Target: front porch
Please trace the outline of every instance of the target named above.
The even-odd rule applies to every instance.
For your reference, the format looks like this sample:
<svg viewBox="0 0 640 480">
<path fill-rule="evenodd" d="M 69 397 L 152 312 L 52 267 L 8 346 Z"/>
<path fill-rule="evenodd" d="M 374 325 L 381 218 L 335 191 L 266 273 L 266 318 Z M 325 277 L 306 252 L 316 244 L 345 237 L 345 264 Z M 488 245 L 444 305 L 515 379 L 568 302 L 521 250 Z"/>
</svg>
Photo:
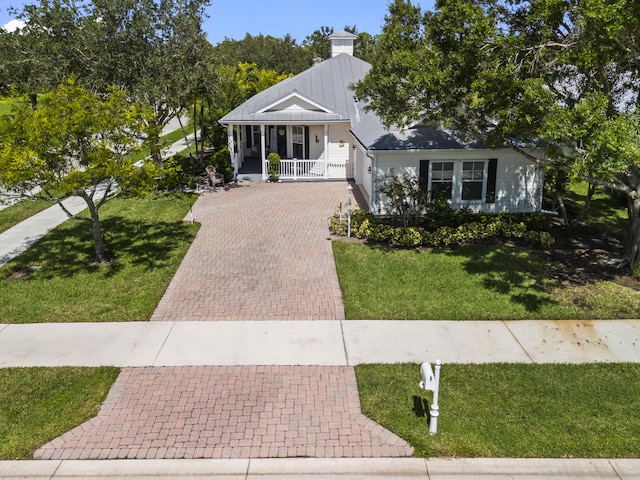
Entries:
<svg viewBox="0 0 640 480">
<path fill-rule="evenodd" d="M 354 154 L 349 131 L 349 124 L 339 123 L 340 124 L 308 125 L 228 125 L 228 144 L 237 179 L 267 180 L 269 165 L 267 158 L 270 153 L 275 152 L 281 157 L 278 175 L 279 179 L 288 181 L 343 180 L 353 178 L 354 174 L 353 158 Z"/>
</svg>

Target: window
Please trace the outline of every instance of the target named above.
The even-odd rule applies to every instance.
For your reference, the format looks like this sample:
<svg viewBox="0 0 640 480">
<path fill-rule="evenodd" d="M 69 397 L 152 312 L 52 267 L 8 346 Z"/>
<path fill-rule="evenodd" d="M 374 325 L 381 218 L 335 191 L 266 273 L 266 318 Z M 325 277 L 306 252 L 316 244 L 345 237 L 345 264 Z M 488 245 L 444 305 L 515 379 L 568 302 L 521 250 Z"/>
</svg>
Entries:
<svg viewBox="0 0 640 480">
<path fill-rule="evenodd" d="M 305 140 L 304 127 L 302 126 L 293 126 L 292 129 L 293 158 L 304 159 L 305 146 L 304 144 Z"/>
<path fill-rule="evenodd" d="M 497 159 L 489 159 L 487 160 L 452 160 L 442 161 L 420 160 L 418 180 L 420 188 L 431 192 L 433 198 L 441 198 L 448 201 L 453 205 L 466 205 L 480 202 L 495 203 L 496 191 L 496 181 Z"/>
<path fill-rule="evenodd" d="M 446 200 L 452 200 L 453 186 L 454 162 L 432 162 L 431 181 L 431 191 L 434 196 L 440 196 Z"/>
<path fill-rule="evenodd" d="M 485 162 L 481 161 L 473 161 L 469 162 L 463 162 L 462 167 L 462 201 L 482 200 L 483 196 L 483 190 L 485 175 Z"/>
</svg>

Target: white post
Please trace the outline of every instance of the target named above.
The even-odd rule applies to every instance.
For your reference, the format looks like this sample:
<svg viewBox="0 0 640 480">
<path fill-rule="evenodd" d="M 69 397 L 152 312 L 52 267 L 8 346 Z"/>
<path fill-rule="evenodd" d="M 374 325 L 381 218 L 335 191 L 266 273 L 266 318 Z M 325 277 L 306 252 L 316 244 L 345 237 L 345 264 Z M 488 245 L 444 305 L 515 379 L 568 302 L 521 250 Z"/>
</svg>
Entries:
<svg viewBox="0 0 640 480">
<path fill-rule="evenodd" d="M 440 377 L 441 361 L 438 359 L 435 364 L 435 384 L 433 396 L 433 400 L 430 411 L 430 419 L 429 434 L 434 435 L 437 431 L 437 427 L 439 412 L 438 398 L 439 392 L 439 381 Z"/>
<path fill-rule="evenodd" d="M 231 124 L 229 124 L 227 129 L 228 137 L 227 139 L 228 143 L 228 147 L 230 154 L 231 162 L 235 164 L 235 155 L 234 136 L 234 132 L 235 126 Z"/>
<path fill-rule="evenodd" d="M 329 145 L 329 126 L 328 124 L 324 124 L 324 153 L 325 151 L 324 158 L 325 162 L 324 163 L 325 170 L 324 171 L 324 178 L 328 178 L 328 164 L 330 160 Z"/>
<path fill-rule="evenodd" d="M 351 204 L 352 192 L 353 188 L 350 183 L 347 188 L 348 192 L 348 205 L 347 209 L 348 215 L 348 223 L 347 236 L 350 237 L 351 231 Z"/>
<path fill-rule="evenodd" d="M 266 155 L 266 148 L 265 125 L 261 123 L 260 127 L 261 135 L 261 168 L 262 180 L 266 180 L 267 177 L 265 169 Z"/>
</svg>

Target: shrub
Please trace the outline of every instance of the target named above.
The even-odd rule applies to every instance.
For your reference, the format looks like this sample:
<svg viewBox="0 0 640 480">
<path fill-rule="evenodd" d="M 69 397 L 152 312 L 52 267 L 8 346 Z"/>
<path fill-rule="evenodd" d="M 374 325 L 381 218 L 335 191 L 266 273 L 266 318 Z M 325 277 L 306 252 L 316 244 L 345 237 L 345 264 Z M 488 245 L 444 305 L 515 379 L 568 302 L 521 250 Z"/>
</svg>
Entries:
<svg viewBox="0 0 640 480">
<path fill-rule="evenodd" d="M 464 223 L 451 225 L 443 225 L 433 228 L 427 228 L 420 226 L 400 226 L 394 225 L 394 219 L 377 217 L 360 209 L 352 211 L 351 231 L 353 236 L 362 239 L 387 244 L 394 247 L 405 248 L 413 248 L 421 246 L 430 247 L 443 247 L 468 245 L 492 238 L 514 238 L 521 239 L 531 244 L 547 248 L 555 241 L 549 232 L 530 229 L 528 225 L 541 225 L 540 218 L 530 222 L 514 222 L 510 216 L 496 215 L 472 215 L 467 211 L 456 217 L 457 221 L 464 219 Z M 336 235 L 347 235 L 347 220 L 344 214 L 341 222 L 337 213 L 331 218 L 331 229 Z"/>
<path fill-rule="evenodd" d="M 272 182 L 277 182 L 279 179 L 279 168 L 281 161 L 281 157 L 277 153 L 273 152 L 267 156 L 268 163 L 269 162 L 268 166 L 268 170 L 269 180 Z"/>
<path fill-rule="evenodd" d="M 228 147 L 223 147 L 223 148 L 214 153 L 209 160 L 209 164 L 214 166 L 218 174 L 224 175 L 225 182 L 229 182 L 233 180 L 234 172 L 231 163 L 230 153 Z"/>
</svg>

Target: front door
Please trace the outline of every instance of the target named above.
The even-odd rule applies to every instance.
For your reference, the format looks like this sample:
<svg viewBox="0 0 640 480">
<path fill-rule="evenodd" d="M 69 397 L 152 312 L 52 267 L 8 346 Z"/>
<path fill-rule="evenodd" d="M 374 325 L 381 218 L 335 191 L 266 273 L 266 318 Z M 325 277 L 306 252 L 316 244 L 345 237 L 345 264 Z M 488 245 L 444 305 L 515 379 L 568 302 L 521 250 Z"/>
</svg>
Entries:
<svg viewBox="0 0 640 480">
<path fill-rule="evenodd" d="M 277 134 L 277 149 L 278 153 L 281 158 L 288 158 L 287 151 L 287 139 L 286 130 L 287 132 L 286 126 L 282 125 L 276 126 Z"/>
</svg>

